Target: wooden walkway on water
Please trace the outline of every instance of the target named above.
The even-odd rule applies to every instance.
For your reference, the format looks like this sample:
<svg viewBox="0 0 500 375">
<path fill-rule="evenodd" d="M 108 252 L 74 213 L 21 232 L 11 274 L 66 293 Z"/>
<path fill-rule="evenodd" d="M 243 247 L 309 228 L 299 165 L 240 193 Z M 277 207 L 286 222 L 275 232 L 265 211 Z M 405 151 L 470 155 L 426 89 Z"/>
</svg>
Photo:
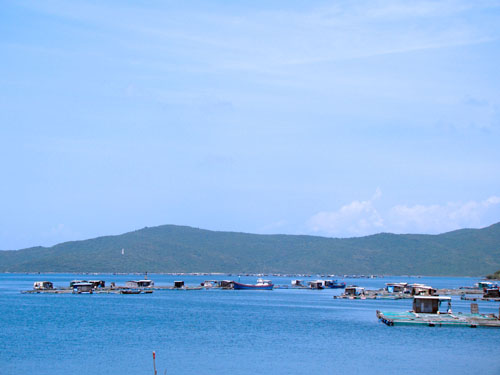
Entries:
<svg viewBox="0 0 500 375">
<path fill-rule="evenodd" d="M 444 326 L 449 327 L 469 327 L 473 328 L 480 327 L 485 327 L 500 328 L 500 319 L 493 314 L 486 315 L 477 313 L 478 314 L 473 314 L 459 313 L 455 314 L 451 313 L 431 314 L 421 313 L 417 313 L 409 311 L 405 312 L 383 312 L 377 310 L 376 314 L 380 321 L 389 326 L 400 325 L 420 325 L 434 327 L 440 327 Z"/>
</svg>

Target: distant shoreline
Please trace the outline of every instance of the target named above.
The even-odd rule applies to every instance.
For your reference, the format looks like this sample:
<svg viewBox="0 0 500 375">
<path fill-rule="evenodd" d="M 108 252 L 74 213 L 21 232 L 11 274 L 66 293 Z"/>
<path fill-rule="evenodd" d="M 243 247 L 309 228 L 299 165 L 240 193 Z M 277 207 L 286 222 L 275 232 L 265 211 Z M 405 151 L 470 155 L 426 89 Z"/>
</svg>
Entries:
<svg viewBox="0 0 500 375">
<path fill-rule="evenodd" d="M 246 277 L 296 277 L 339 278 L 362 279 L 375 279 L 395 277 L 422 278 L 432 277 L 441 278 L 487 278 L 483 275 L 473 276 L 450 275 L 446 276 L 440 275 L 372 275 L 368 276 L 362 275 L 336 275 L 314 274 L 305 274 L 301 273 L 295 274 L 254 273 L 225 273 L 217 272 L 213 273 L 209 272 L 166 272 L 147 272 L 148 275 L 186 276 L 223 276 Z M 46 275 L 50 274 L 57 275 L 67 274 L 72 275 L 144 275 L 144 272 L 61 272 L 0 272 L 0 275 L 6 275 L 10 274 L 15 275 L 37 275 L 41 274 Z"/>
</svg>

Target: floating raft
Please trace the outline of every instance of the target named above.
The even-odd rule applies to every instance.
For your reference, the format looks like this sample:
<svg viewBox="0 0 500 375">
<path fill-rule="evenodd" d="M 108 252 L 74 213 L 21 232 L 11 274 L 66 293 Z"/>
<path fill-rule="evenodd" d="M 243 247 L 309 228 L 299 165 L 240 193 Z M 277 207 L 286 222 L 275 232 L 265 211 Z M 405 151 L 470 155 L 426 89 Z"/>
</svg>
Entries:
<svg viewBox="0 0 500 375">
<path fill-rule="evenodd" d="M 496 302 L 500 302 L 500 298 L 483 297 L 482 295 L 472 296 L 468 296 L 462 295 L 460 299 L 462 300 L 473 301 L 483 301 Z"/>
<path fill-rule="evenodd" d="M 157 290 L 180 290 L 185 291 L 198 290 L 207 289 L 205 288 L 200 286 L 194 287 L 185 286 L 181 287 L 167 286 L 156 286 L 150 289 Z"/>
<path fill-rule="evenodd" d="M 61 289 L 39 290 L 31 290 L 21 291 L 22 294 L 150 294 L 154 291 L 150 289 L 135 289 L 135 290 L 123 288 L 117 288 L 115 289 L 96 289 L 89 293 L 76 293 L 71 289 Z"/>
<path fill-rule="evenodd" d="M 376 294 L 354 295 L 347 295 L 343 294 L 338 296 L 333 296 L 334 299 L 346 299 L 353 300 L 358 299 L 362 300 L 371 299 L 383 299 L 390 300 L 407 299 L 411 299 L 414 297 L 412 296 L 400 294 L 379 294 L 381 295 Z"/>
<path fill-rule="evenodd" d="M 469 327 L 473 328 L 480 327 L 487 327 L 500 328 L 500 319 L 493 314 L 488 315 L 478 314 L 465 314 L 461 313 L 455 314 L 449 313 L 435 314 L 417 313 L 408 311 L 406 312 L 382 312 L 377 310 L 376 314 L 379 320 L 389 326 L 400 325 L 421 325 L 433 327 L 439 327 L 443 326 L 450 327 Z"/>
<path fill-rule="evenodd" d="M 137 288 L 118 287 L 110 288 L 97 288 L 92 290 L 92 293 L 97 294 L 146 294 L 153 293 L 153 291 L 176 291 L 174 290 L 188 291 L 199 290 L 206 289 L 200 286 L 198 287 L 192 287 L 186 286 L 182 287 L 164 286 L 157 286 L 159 287 Z M 59 288 L 57 289 L 40 289 L 26 290 L 20 292 L 23 294 L 73 294 L 73 288 Z M 134 290 L 134 293 L 129 292 Z M 140 293 L 135 292 L 140 290 Z M 223 287 L 218 289 L 224 289 Z"/>
<path fill-rule="evenodd" d="M 72 289 L 46 289 L 44 290 L 26 290 L 20 292 L 23 294 L 71 294 L 73 293 Z"/>
</svg>

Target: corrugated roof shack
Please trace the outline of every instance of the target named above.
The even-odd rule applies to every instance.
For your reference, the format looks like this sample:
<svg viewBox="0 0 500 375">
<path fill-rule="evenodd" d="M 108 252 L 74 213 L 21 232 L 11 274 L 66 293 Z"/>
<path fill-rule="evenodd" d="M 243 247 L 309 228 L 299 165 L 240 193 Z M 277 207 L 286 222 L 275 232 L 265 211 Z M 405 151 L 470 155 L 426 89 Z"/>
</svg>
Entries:
<svg viewBox="0 0 500 375">
<path fill-rule="evenodd" d="M 407 288 L 408 283 L 386 283 L 386 291 L 389 293 L 404 293 L 406 288 Z"/>
<path fill-rule="evenodd" d="M 73 288 L 75 284 L 82 283 L 87 283 L 87 280 L 72 280 L 69 285 L 71 289 L 72 288 Z"/>
<path fill-rule="evenodd" d="M 438 314 L 441 304 L 443 301 L 447 302 L 447 309 L 446 313 L 451 313 L 451 297 L 433 296 L 415 296 L 413 302 L 413 312 L 418 313 Z"/>
<path fill-rule="evenodd" d="M 217 282 L 218 286 L 219 287 L 225 289 L 233 289 L 234 287 L 234 281 L 230 280 L 221 280 Z"/>
<path fill-rule="evenodd" d="M 347 296 L 358 296 L 365 295 L 365 288 L 361 287 L 353 286 L 349 286 L 345 288 L 345 290 L 344 294 Z"/>
<path fill-rule="evenodd" d="M 104 288 L 105 286 L 105 281 L 103 280 L 89 280 L 89 284 L 90 283 L 92 284 L 94 289 L 100 288 Z"/>
<path fill-rule="evenodd" d="M 73 293 L 81 294 L 82 293 L 92 293 L 93 291 L 93 284 L 88 282 L 83 282 L 79 283 L 74 283 L 73 286 Z"/>
<path fill-rule="evenodd" d="M 154 282 L 151 280 L 133 280 L 131 281 L 127 281 L 126 283 L 126 287 L 131 288 L 150 288 L 154 286 Z"/>
<path fill-rule="evenodd" d="M 485 289 L 483 294 L 483 298 L 500 298 L 500 289 L 498 288 L 487 288 L 489 289 Z"/>
<path fill-rule="evenodd" d="M 324 289 L 324 285 L 322 280 L 315 280 L 317 281 L 312 281 L 308 282 L 310 288 L 315 289 Z"/>
<path fill-rule="evenodd" d="M 437 292 L 437 290 L 431 287 L 423 284 L 412 284 L 408 286 L 409 292 L 410 290 L 410 295 L 415 296 L 423 295 L 426 296 L 435 296 Z"/>
<path fill-rule="evenodd" d="M 33 288 L 35 290 L 49 290 L 53 289 L 53 283 L 48 281 L 36 281 L 35 283 L 34 281 Z"/>
<path fill-rule="evenodd" d="M 185 287 L 184 282 L 185 281 L 174 281 L 174 288 L 183 288 Z"/>
</svg>

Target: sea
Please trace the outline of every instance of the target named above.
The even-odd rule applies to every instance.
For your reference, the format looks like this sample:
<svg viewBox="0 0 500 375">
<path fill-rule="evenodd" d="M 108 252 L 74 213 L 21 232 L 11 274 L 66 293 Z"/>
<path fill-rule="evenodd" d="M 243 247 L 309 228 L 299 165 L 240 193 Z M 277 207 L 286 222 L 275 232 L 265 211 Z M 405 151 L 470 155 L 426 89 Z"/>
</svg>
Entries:
<svg viewBox="0 0 500 375">
<path fill-rule="evenodd" d="M 22 290 L 31 290 L 35 281 L 52 281 L 55 286 L 68 286 L 72 279 L 101 279 L 123 286 L 127 280 L 141 279 L 141 275 L 15 274 L 0 274 L 0 374 L 73 375 L 105 374 L 114 375 L 154 374 L 153 350 L 157 374 L 209 374 L 232 375 L 281 374 L 500 374 L 500 328 L 389 327 L 378 321 L 375 310 L 406 311 L 411 309 L 411 300 L 344 300 L 332 298 L 342 290 L 312 290 L 281 288 L 270 291 L 208 289 L 187 291 L 164 290 L 147 295 L 89 294 L 20 294 Z M 438 288 L 454 288 L 472 285 L 481 280 L 477 278 L 435 277 L 381 277 L 377 278 L 347 278 L 345 283 L 372 289 L 382 288 L 387 282 L 419 282 Z M 254 284 L 257 277 L 228 275 L 206 276 L 149 274 L 156 286 L 173 285 L 174 280 L 182 280 L 189 286 L 198 286 L 206 279 L 229 279 Z M 478 302 L 481 313 L 499 313 L 499 302 Z M 453 296 L 453 312 L 470 312 L 470 303 Z M 269 277 L 275 284 L 289 286 L 293 277 Z M 318 277 L 300 277 L 306 282 Z"/>
</svg>

